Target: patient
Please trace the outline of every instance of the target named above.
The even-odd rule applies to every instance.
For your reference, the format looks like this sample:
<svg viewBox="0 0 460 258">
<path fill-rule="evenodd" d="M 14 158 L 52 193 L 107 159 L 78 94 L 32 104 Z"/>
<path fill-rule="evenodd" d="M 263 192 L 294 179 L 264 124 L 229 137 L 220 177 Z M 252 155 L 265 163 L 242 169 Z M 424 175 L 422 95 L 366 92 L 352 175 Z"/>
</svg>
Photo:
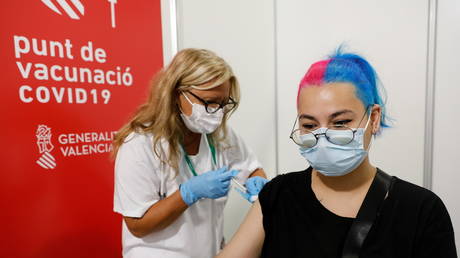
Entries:
<svg viewBox="0 0 460 258">
<path fill-rule="evenodd" d="M 339 50 L 328 59 L 314 63 L 300 82 L 297 99 L 298 115 L 290 137 L 299 147 L 299 152 L 310 165 L 307 169 L 278 176 L 265 185 L 241 226 L 231 241 L 218 256 L 235 258 L 264 257 L 393 257 L 410 258 L 433 257 L 452 258 L 457 256 L 451 219 L 442 201 L 433 192 L 387 174 L 371 164 L 368 156 L 373 137 L 388 126 L 376 73 L 370 64 L 360 56 Z M 393 148 L 405 148 L 402 142 Z"/>
</svg>

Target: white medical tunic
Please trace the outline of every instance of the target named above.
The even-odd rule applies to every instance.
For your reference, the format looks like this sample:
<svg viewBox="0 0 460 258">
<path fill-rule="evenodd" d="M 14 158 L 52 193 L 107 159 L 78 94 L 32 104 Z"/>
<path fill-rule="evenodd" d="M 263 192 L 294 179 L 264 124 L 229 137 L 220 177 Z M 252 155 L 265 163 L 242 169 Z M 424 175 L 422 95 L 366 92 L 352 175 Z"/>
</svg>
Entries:
<svg viewBox="0 0 460 258">
<path fill-rule="evenodd" d="M 183 156 L 180 155 L 179 172 L 175 178 L 175 171 L 169 166 L 163 164 L 153 151 L 153 139 L 151 134 L 131 133 L 118 150 L 115 165 L 114 211 L 128 217 L 142 217 L 147 210 L 155 203 L 163 198 L 172 194 L 179 189 L 179 185 L 193 176 Z M 158 232 L 153 232 L 139 239 L 131 234 L 123 219 L 122 226 L 122 236 L 123 256 L 127 258 L 141 258 L 146 257 L 173 258 L 192 257 L 201 258 L 214 257 L 220 249 L 223 241 L 223 209 L 228 197 L 224 197 L 217 199 L 201 199 L 191 206 L 174 222 L 166 228 Z M 202 135 L 198 154 L 190 157 L 198 175 L 223 166 L 228 166 L 230 170 L 237 169 L 241 171 L 237 177 L 237 181 L 244 182 L 251 173 L 261 166 L 253 153 L 232 129 L 228 127 L 228 134 L 222 147 L 216 147 L 217 168 L 213 163 L 206 135 Z M 164 151 L 168 154 L 168 143 L 162 140 L 161 145 Z"/>
</svg>

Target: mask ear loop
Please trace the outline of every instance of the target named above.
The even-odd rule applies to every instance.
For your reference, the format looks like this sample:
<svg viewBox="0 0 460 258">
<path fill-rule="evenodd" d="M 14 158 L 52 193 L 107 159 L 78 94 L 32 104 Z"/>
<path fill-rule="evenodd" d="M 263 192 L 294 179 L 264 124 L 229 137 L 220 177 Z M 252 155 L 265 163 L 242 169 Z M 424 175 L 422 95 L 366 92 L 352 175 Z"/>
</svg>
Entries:
<svg viewBox="0 0 460 258">
<path fill-rule="evenodd" d="M 369 153 L 370 148 L 373 142 L 375 135 L 372 131 L 371 134 L 371 138 L 367 148 L 366 152 Z M 371 109 L 371 114 L 370 112 L 368 120 L 364 129 L 364 133 L 366 131 L 370 121 L 371 119 L 372 111 Z"/>
<path fill-rule="evenodd" d="M 179 92 L 184 96 L 184 97 L 192 106 L 193 109 L 194 102 L 193 104 L 191 101 L 184 92 L 184 91 Z M 179 106 L 178 104 L 179 109 L 183 115 L 186 115 L 183 111 L 180 104 Z"/>
<path fill-rule="evenodd" d="M 373 140 L 375 136 L 376 135 L 372 134 L 371 137 L 370 141 L 368 145 L 368 147 L 366 151 L 368 154 L 370 149 L 370 148 L 373 142 Z"/>
<path fill-rule="evenodd" d="M 372 111 L 371 112 L 369 115 L 368 120 L 366 123 L 365 128 L 364 126 L 364 131 L 366 131 L 368 126 L 371 119 Z"/>
<path fill-rule="evenodd" d="M 192 102 L 191 101 L 186 94 L 182 91 L 181 94 L 182 92 L 182 94 L 186 99 L 193 107 L 194 103 Z"/>
</svg>

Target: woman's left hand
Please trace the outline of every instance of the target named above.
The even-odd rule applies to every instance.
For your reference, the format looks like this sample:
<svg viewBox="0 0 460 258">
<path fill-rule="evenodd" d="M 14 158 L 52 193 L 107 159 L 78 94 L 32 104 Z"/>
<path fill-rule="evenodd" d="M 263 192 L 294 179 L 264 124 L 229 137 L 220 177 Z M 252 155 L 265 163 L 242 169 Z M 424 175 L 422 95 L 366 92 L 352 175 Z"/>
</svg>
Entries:
<svg viewBox="0 0 460 258">
<path fill-rule="evenodd" d="M 246 194 L 241 191 L 239 191 L 242 196 L 247 200 L 252 203 L 256 200 L 259 193 L 262 189 L 265 184 L 269 181 L 265 178 L 258 176 L 253 176 L 255 177 L 251 177 L 246 180 L 245 185 L 247 190 Z"/>
<path fill-rule="evenodd" d="M 254 195 L 258 195 L 260 191 L 261 191 L 263 187 L 268 181 L 267 179 L 259 176 L 256 176 L 248 178 L 245 184 L 249 194 Z"/>
</svg>

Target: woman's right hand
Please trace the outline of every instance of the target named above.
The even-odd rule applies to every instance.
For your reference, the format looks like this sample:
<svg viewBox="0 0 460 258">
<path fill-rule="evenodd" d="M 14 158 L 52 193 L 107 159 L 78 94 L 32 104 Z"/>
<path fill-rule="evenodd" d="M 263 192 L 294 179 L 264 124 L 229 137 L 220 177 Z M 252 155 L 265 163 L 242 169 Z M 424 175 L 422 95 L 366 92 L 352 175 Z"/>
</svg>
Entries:
<svg viewBox="0 0 460 258">
<path fill-rule="evenodd" d="M 230 185 L 230 180 L 240 172 L 236 170 L 227 171 L 229 170 L 226 166 L 216 170 L 207 172 L 203 174 L 194 177 L 185 182 L 180 185 L 180 191 L 182 198 L 187 205 L 190 206 L 200 199 L 205 198 L 216 199 L 225 196 L 228 192 Z"/>
</svg>

